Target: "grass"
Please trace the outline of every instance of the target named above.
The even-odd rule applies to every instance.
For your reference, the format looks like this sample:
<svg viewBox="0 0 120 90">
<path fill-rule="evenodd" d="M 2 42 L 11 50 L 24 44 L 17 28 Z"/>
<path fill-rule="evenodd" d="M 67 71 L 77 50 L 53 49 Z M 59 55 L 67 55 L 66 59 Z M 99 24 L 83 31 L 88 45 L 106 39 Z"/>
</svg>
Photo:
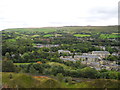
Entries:
<svg viewBox="0 0 120 90">
<path fill-rule="evenodd" d="M 73 68 L 69 66 L 67 66 L 63 64 L 55 62 L 47 62 L 49 63 L 45 63 L 50 65 L 53 66 L 61 66 L 65 69 L 73 70 Z"/>
<path fill-rule="evenodd" d="M 120 36 L 116 34 L 101 34 L 100 37 L 101 38 L 103 39 L 108 38 L 119 38 Z"/>
<path fill-rule="evenodd" d="M 56 31 L 56 29 L 51 27 L 45 27 L 43 28 L 18 28 L 8 29 L 5 30 L 9 31 L 15 31 L 26 32 L 30 31 L 28 32 L 36 32 L 36 31 L 48 33 L 48 32 L 52 32 Z"/>
<path fill-rule="evenodd" d="M 118 80 L 104 79 L 96 79 L 94 80 L 89 81 L 85 81 L 78 83 L 75 84 L 65 83 L 63 81 L 62 86 L 65 88 L 120 88 L 119 83 L 120 85 L 120 82 Z"/>
<path fill-rule="evenodd" d="M 16 40 L 14 39 L 9 39 L 6 41 L 12 42 L 16 42 Z"/>
<path fill-rule="evenodd" d="M 33 64 L 37 64 L 35 63 L 14 63 L 14 65 L 26 65 Z"/>
<path fill-rule="evenodd" d="M 47 34 L 42 37 L 53 37 L 55 35 L 51 34 Z"/>
<path fill-rule="evenodd" d="M 11 31 L 15 31 L 26 32 L 30 31 L 31 32 L 35 32 L 33 31 L 37 32 L 35 31 L 47 33 L 50 32 L 54 32 L 58 30 L 66 33 L 71 33 L 72 34 L 76 32 L 92 33 L 105 32 L 111 33 L 110 32 L 114 33 L 118 33 L 118 26 L 71 26 L 67 27 L 68 26 L 64 27 L 51 27 L 37 28 L 21 28 L 7 29 L 5 30 Z"/>
<path fill-rule="evenodd" d="M 82 34 L 74 34 L 74 36 L 79 37 L 88 37 L 92 35 Z"/>
<path fill-rule="evenodd" d="M 114 33 L 118 32 L 118 27 L 116 26 L 73 26 L 67 27 L 68 26 L 60 28 L 65 31 L 63 32 L 71 32 L 69 33 L 73 32 L 71 33 L 78 32 L 91 33 L 105 32 L 109 32 L 107 33 L 112 32 L 116 32 Z"/>
<path fill-rule="evenodd" d="M 41 35 L 34 35 L 31 37 L 39 37 Z"/>
<path fill-rule="evenodd" d="M 17 74 L 17 73 L 6 73 L 2 73 L 2 80 L 3 86 L 5 86 L 11 88 L 17 88 L 15 87 L 24 88 L 30 88 L 37 87 L 37 84 L 37 83 L 41 83 L 40 82 L 33 78 L 32 77 L 32 76 L 21 73 Z M 12 75 L 12 77 L 10 80 L 9 76 L 10 78 L 10 74 Z M 35 82 L 36 84 L 34 84 Z"/>
<path fill-rule="evenodd" d="M 114 34 L 120 34 L 120 33 L 111 33 Z"/>
<path fill-rule="evenodd" d="M 34 76 L 29 75 L 21 73 L 13 73 L 9 72 L 11 73 L 4 73 L 6 72 L 2 73 L 2 81 L 3 87 L 12 88 L 60 88 L 61 85 L 60 84 L 57 80 L 50 78 L 38 78 L 40 79 L 34 78 Z M 12 77 L 10 80 L 10 75 L 12 75 Z"/>
<path fill-rule="evenodd" d="M 60 34 L 55 34 L 55 36 L 63 36 Z"/>
<path fill-rule="evenodd" d="M 18 88 L 16 87 L 21 88 L 120 88 L 119 83 L 120 85 L 120 80 L 106 79 L 91 79 L 90 81 L 90 79 L 86 81 L 82 81 L 79 83 L 75 82 L 77 83 L 72 84 L 71 81 L 67 83 L 63 82 L 60 82 L 52 78 L 48 77 L 37 77 L 21 73 L 3 72 L 2 75 L 2 81 L 3 87 L 12 88 Z M 12 78 L 10 78 L 10 73 L 12 76 Z"/>
</svg>

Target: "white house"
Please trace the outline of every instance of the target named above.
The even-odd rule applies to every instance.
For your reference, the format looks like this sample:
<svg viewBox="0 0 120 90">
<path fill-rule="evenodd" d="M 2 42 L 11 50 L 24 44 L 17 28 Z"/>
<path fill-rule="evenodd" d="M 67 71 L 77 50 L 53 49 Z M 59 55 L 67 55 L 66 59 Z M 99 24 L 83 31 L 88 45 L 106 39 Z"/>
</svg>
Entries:
<svg viewBox="0 0 120 90">
<path fill-rule="evenodd" d="M 70 55 L 71 52 L 67 50 L 58 50 L 58 53 L 69 53 Z"/>
</svg>

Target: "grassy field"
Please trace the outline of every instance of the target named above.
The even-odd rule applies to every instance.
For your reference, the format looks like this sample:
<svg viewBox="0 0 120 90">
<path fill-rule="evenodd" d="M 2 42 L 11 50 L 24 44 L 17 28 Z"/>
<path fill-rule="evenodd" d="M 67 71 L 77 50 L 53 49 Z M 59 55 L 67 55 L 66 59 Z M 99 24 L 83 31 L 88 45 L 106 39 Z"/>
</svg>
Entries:
<svg viewBox="0 0 120 90">
<path fill-rule="evenodd" d="M 43 28 L 20 28 L 8 29 L 5 30 L 9 31 L 15 31 L 26 32 L 30 31 L 31 32 L 36 32 L 36 31 L 48 33 L 48 32 L 52 32 L 56 31 L 56 28 L 49 27 L 45 27 Z"/>
<path fill-rule="evenodd" d="M 33 64 L 37 64 L 35 63 L 14 63 L 14 65 L 26 65 Z"/>
<path fill-rule="evenodd" d="M 64 27 L 50 27 L 36 28 L 21 28 L 7 29 L 5 30 L 12 31 L 19 31 L 26 32 L 24 31 L 29 32 L 27 31 L 33 32 L 34 31 L 45 32 L 45 33 L 57 31 L 59 32 L 60 31 L 67 33 L 71 33 L 72 34 L 76 32 L 92 33 L 105 32 L 109 32 L 107 33 L 111 32 L 118 33 L 118 27 L 116 26 L 66 26 Z"/>
<path fill-rule="evenodd" d="M 74 36 L 79 37 L 88 37 L 92 35 L 82 34 L 74 34 Z"/>
<path fill-rule="evenodd" d="M 47 34 L 42 37 L 53 37 L 55 35 L 51 34 Z"/>
<path fill-rule="evenodd" d="M 60 82 L 52 78 L 44 76 L 33 76 L 21 73 L 4 73 L 6 72 L 2 73 L 2 81 L 3 87 L 10 88 L 120 88 L 119 83 L 120 85 L 120 81 L 119 80 L 105 79 L 88 79 L 87 81 L 87 79 L 84 81 L 79 82 L 81 83 L 76 83 L 72 84 L 71 82 L 67 83 L 63 82 Z M 9 77 L 12 76 L 11 78 Z"/>
<path fill-rule="evenodd" d="M 39 37 L 41 35 L 34 35 L 31 37 Z"/>
<path fill-rule="evenodd" d="M 106 38 L 116 38 L 120 37 L 118 34 L 101 34 L 100 37 L 101 38 L 105 39 Z"/>
<path fill-rule="evenodd" d="M 42 78 L 37 78 L 33 76 L 21 73 L 2 73 L 2 81 L 3 87 L 10 88 L 59 88 L 60 86 L 59 82 L 58 82 L 55 80 L 51 78 L 47 78 L 41 77 Z M 12 76 L 12 78 L 9 77 Z"/>
<path fill-rule="evenodd" d="M 55 34 L 55 36 L 63 36 L 60 34 Z"/>
<path fill-rule="evenodd" d="M 120 34 L 120 33 L 111 33 L 114 34 Z"/>
<path fill-rule="evenodd" d="M 95 79 L 97 80 L 83 81 L 79 83 L 74 84 L 62 83 L 62 86 L 66 88 L 120 88 L 119 83 L 120 85 L 120 82 L 116 80 L 100 79 Z"/>
<path fill-rule="evenodd" d="M 60 29 L 65 31 L 63 32 L 73 32 L 71 33 L 78 32 L 91 33 L 105 32 L 109 32 L 107 33 L 111 32 L 118 33 L 118 27 L 116 26 L 69 26 L 71 27 L 65 26 L 67 27 L 61 27 Z"/>
<path fill-rule="evenodd" d="M 68 66 L 65 65 L 60 63 L 54 62 L 48 62 L 47 64 L 51 65 L 52 66 L 61 66 L 65 68 L 63 69 L 71 69 L 69 70 L 74 69 L 72 67 Z"/>
</svg>

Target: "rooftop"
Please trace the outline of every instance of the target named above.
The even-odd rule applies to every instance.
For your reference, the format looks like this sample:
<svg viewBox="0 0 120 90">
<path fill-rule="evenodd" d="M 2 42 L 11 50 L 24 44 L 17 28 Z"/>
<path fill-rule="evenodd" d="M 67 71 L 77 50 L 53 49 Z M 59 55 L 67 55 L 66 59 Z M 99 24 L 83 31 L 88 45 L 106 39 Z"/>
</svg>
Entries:
<svg viewBox="0 0 120 90">
<path fill-rule="evenodd" d="M 92 51 L 92 53 L 99 53 L 110 54 L 108 51 Z"/>
</svg>

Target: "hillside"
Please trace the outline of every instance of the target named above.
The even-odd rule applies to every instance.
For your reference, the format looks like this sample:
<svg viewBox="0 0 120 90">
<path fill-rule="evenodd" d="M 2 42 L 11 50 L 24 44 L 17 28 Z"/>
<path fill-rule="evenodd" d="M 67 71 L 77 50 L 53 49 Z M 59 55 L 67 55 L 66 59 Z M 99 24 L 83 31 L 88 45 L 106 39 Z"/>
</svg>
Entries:
<svg viewBox="0 0 120 90">
<path fill-rule="evenodd" d="M 27 32 L 27 31 L 34 32 L 34 31 L 37 32 L 35 31 L 43 32 L 47 32 L 45 33 L 50 32 L 60 31 L 69 32 L 80 32 L 78 31 L 83 32 L 87 32 L 85 33 L 92 32 L 118 32 L 118 27 L 116 26 L 65 26 L 63 27 L 50 27 L 36 28 L 20 28 L 6 29 L 4 30 L 10 31 L 14 31 Z"/>
<path fill-rule="evenodd" d="M 69 83 L 63 83 L 65 82 L 60 83 L 59 81 L 48 77 L 42 76 L 33 76 L 25 74 L 19 73 L 20 74 L 16 73 L 3 73 L 2 78 L 3 76 L 3 87 L 6 88 L 120 88 L 120 85 L 119 87 L 120 82 L 116 80 L 99 79 L 95 80 L 90 79 L 86 80 L 88 79 L 82 79 L 84 80 L 86 81 L 82 81 L 79 83 L 73 83 L 75 84 Z M 12 75 L 11 77 L 10 79 L 10 75 Z"/>
</svg>

